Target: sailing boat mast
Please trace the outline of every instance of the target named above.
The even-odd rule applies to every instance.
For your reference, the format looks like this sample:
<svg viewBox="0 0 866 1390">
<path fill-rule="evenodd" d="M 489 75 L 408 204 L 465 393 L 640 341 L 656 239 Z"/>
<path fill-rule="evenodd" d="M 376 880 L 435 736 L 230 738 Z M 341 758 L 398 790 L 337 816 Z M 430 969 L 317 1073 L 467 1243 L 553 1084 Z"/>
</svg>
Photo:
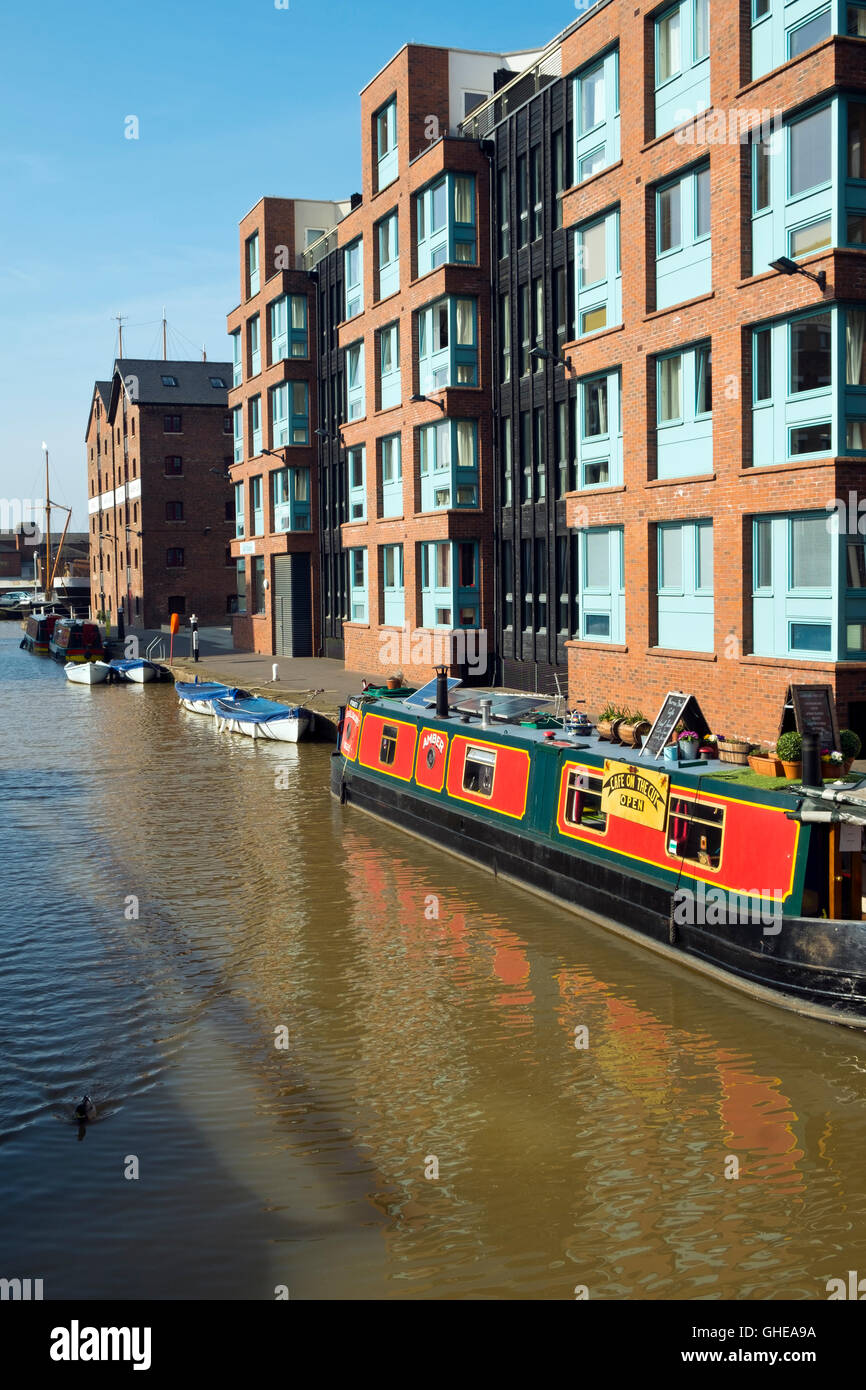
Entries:
<svg viewBox="0 0 866 1390">
<path fill-rule="evenodd" d="M 51 509 L 49 487 L 49 456 L 47 444 L 43 440 L 42 447 L 45 458 L 45 507 L 46 529 L 46 562 L 43 586 L 45 593 L 45 599 L 48 600 L 49 596 L 47 585 L 51 568 L 50 561 L 50 513 Z"/>
</svg>

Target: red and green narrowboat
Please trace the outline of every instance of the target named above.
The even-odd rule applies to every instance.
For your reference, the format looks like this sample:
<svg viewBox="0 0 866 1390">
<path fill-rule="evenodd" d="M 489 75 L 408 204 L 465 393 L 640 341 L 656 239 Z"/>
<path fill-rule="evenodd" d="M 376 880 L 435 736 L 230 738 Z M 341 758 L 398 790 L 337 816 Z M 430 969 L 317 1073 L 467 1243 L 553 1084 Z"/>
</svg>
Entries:
<svg viewBox="0 0 866 1390">
<path fill-rule="evenodd" d="M 36 654 L 45 655 L 49 654 L 49 645 L 58 617 L 57 613 L 39 611 L 33 613 L 27 618 L 24 635 L 20 644 L 21 648 Z"/>
<path fill-rule="evenodd" d="M 866 781 L 818 788 L 762 786 L 730 779 L 731 767 L 715 760 L 691 767 L 649 759 L 638 750 L 615 747 L 549 717 L 528 718 L 527 699 L 492 691 L 434 691 L 432 686 L 401 699 L 368 693 L 351 700 L 344 713 L 338 750 L 332 758 L 331 790 L 344 803 L 367 811 L 574 910 L 754 998 L 826 1021 L 866 1028 L 866 922 L 862 921 L 861 844 L 866 815 Z"/>
<path fill-rule="evenodd" d="M 77 663 L 102 659 L 104 648 L 100 627 L 97 623 L 70 618 L 62 618 L 57 621 L 49 642 L 50 653 L 58 660 Z"/>
</svg>

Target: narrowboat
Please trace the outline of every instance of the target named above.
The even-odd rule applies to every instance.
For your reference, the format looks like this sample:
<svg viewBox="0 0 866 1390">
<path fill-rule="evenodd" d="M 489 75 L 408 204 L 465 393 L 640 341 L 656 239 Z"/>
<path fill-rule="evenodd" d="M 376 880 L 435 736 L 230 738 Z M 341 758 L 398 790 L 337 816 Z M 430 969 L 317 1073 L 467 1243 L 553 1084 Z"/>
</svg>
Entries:
<svg viewBox="0 0 866 1390">
<path fill-rule="evenodd" d="M 216 712 L 213 702 L 219 698 L 228 699 L 249 698 L 249 692 L 216 682 L 201 682 L 197 679 L 193 682 L 175 682 L 175 689 L 181 706 L 191 712 L 203 714 L 214 718 Z"/>
<path fill-rule="evenodd" d="M 58 614 L 51 612 L 37 611 L 27 618 L 24 635 L 20 644 L 21 648 L 36 654 L 45 655 L 49 654 L 49 645 L 56 624 L 58 620 Z"/>
<path fill-rule="evenodd" d="M 104 652 L 102 635 L 99 625 L 94 622 L 70 618 L 58 618 L 49 641 L 49 649 L 55 659 L 65 662 L 80 662 L 101 659 Z"/>
<path fill-rule="evenodd" d="M 331 790 L 345 805 L 358 807 L 575 911 L 717 982 L 796 1013 L 857 1028 L 866 1028 L 866 924 L 862 919 L 862 840 L 866 814 L 866 781 L 809 787 L 796 783 L 765 787 L 731 777 L 731 766 L 715 760 L 682 767 L 631 748 L 616 746 L 543 713 L 544 700 L 494 691 L 447 691 L 440 681 L 400 701 L 365 695 L 351 699 L 344 712 L 338 750 L 332 756 Z"/>
<path fill-rule="evenodd" d="M 314 714 L 302 707 L 289 707 L 262 697 L 245 697 L 224 698 L 218 697 L 213 701 L 217 729 L 275 741 L 296 743 L 306 735 L 314 721 Z"/>
</svg>

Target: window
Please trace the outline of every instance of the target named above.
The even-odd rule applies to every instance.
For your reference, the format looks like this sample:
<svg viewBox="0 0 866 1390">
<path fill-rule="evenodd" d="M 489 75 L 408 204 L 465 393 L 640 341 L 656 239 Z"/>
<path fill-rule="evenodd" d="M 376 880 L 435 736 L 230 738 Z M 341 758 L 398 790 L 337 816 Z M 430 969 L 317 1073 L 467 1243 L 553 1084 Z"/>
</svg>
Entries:
<svg viewBox="0 0 866 1390">
<path fill-rule="evenodd" d="M 358 342 L 346 348 L 347 391 L 348 420 L 362 419 L 366 413 L 365 388 L 364 342 Z"/>
<path fill-rule="evenodd" d="M 511 332 L 510 309 L 510 295 L 507 293 L 500 296 L 499 328 L 500 334 L 500 379 L 503 383 L 509 381 L 511 376 Z"/>
<path fill-rule="evenodd" d="M 380 408 L 384 410 L 400 404 L 401 396 L 401 373 L 399 349 L 399 328 L 396 323 L 379 331 Z"/>
<path fill-rule="evenodd" d="M 693 476 L 712 471 L 713 461 L 712 442 L 712 366 L 711 345 L 706 343 L 656 358 L 656 477 L 661 478 Z"/>
<path fill-rule="evenodd" d="M 184 567 L 184 549 L 179 547 L 169 547 L 166 551 L 166 568 L 179 568 Z"/>
<path fill-rule="evenodd" d="M 513 465 L 512 442 L 512 422 L 510 416 L 504 416 L 501 422 L 502 490 L 502 507 L 511 507 L 513 500 Z"/>
<path fill-rule="evenodd" d="M 245 534 L 244 519 L 244 487 L 243 483 L 239 482 L 234 485 L 235 507 L 235 534 L 236 538 L 243 538 Z"/>
<path fill-rule="evenodd" d="M 383 590 L 383 622 L 387 625 L 403 626 L 405 618 L 403 563 L 403 545 L 389 545 L 381 547 L 382 582 Z"/>
<path fill-rule="evenodd" d="M 304 240 L 305 248 L 309 248 L 325 234 L 325 229 L 319 228 L 307 228 L 305 231 L 305 238 Z"/>
<path fill-rule="evenodd" d="M 561 228 L 563 224 L 562 195 L 566 187 L 565 132 L 560 129 L 553 132 L 552 155 L 553 224 L 555 229 Z"/>
<path fill-rule="evenodd" d="M 377 224 L 376 233 L 376 242 L 378 253 L 378 272 L 379 298 L 384 299 L 399 290 L 399 255 L 398 216 L 396 212 L 392 212 Z"/>
<path fill-rule="evenodd" d="M 654 25 L 655 51 L 655 136 L 663 134 L 709 106 L 709 85 L 710 9 L 708 0 L 682 0 L 656 18 Z"/>
<path fill-rule="evenodd" d="M 620 373 L 618 369 L 598 376 L 588 378 L 579 383 L 580 415 L 579 461 L 579 488 L 616 485 L 623 482 Z M 561 447 L 563 461 L 561 467 L 567 472 L 566 442 L 564 438 Z M 565 406 L 563 402 L 563 423 L 561 427 L 564 433 Z"/>
<path fill-rule="evenodd" d="M 618 209 L 602 218 L 578 228 L 575 233 L 576 281 L 576 314 L 577 336 L 582 337 L 621 323 L 621 294 L 619 216 Z"/>
<path fill-rule="evenodd" d="M 348 450 L 347 455 L 349 513 L 349 521 L 366 521 L 366 453 L 365 446 L 357 446 Z"/>
<path fill-rule="evenodd" d="M 178 433 L 182 432 L 182 418 L 180 414 L 164 415 L 164 433 Z"/>
<path fill-rule="evenodd" d="M 243 425 L 242 408 L 239 406 L 233 409 L 234 439 L 233 458 L 235 464 L 242 462 L 244 457 L 243 430 Z"/>
<path fill-rule="evenodd" d="M 725 809 L 692 797 L 672 795 L 669 802 L 665 835 L 668 855 L 681 861 L 697 864 L 713 869 L 718 868 L 721 862 L 724 830 Z"/>
<path fill-rule="evenodd" d="M 303 358 L 308 357 L 307 316 L 307 304 L 306 297 L 302 295 L 284 295 L 273 302 L 270 307 L 271 364 L 290 357 Z"/>
<path fill-rule="evenodd" d="M 711 286 L 710 185 L 709 165 L 705 165 L 656 190 L 656 264 L 655 308 L 662 308 L 709 293 Z"/>
<path fill-rule="evenodd" d="M 848 599 L 839 586 L 838 539 L 828 528 L 826 512 L 755 518 L 753 522 L 753 650 L 760 655 L 834 660 L 842 622 L 854 617 L 862 600 L 855 594 Z"/>
<path fill-rule="evenodd" d="M 669 649 L 712 652 L 714 648 L 713 549 L 713 521 L 661 524 L 657 527 L 658 559 L 658 647 Z"/>
<path fill-rule="evenodd" d="M 255 315 L 248 321 L 248 347 L 250 366 L 250 374 L 255 375 L 259 374 L 261 367 L 260 338 L 259 329 L 259 315 Z"/>
<path fill-rule="evenodd" d="M 463 772 L 462 790 L 490 800 L 493 794 L 497 754 L 495 750 L 486 747 L 468 746 L 466 753 Z"/>
<path fill-rule="evenodd" d="M 176 388 L 178 385 L 178 380 L 176 376 L 172 375 L 165 375 L 166 374 L 160 376 L 163 387 L 172 388 Z"/>
<path fill-rule="evenodd" d="M 545 413 L 544 407 L 536 407 L 532 413 L 532 435 L 533 457 L 535 476 L 535 500 L 542 501 L 546 495 L 547 462 L 546 458 Z"/>
<path fill-rule="evenodd" d="M 581 586 L 580 637 L 585 640 L 623 643 L 625 634 L 625 606 L 623 560 L 623 528 L 590 528 L 579 533 Z"/>
<path fill-rule="evenodd" d="M 795 393 L 818 390 L 832 384 L 831 337 L 831 318 L 829 312 L 796 320 L 791 326 L 791 351 L 790 392 Z"/>
<path fill-rule="evenodd" d="M 488 100 L 490 94 L 485 92 L 464 91 L 463 95 L 464 101 L 464 119 L 479 106 Z"/>
<path fill-rule="evenodd" d="M 368 623 L 367 570 L 367 552 L 365 548 L 349 549 L 350 601 L 351 622 Z"/>
<path fill-rule="evenodd" d="M 418 432 L 419 456 L 419 470 L 421 481 L 421 511 L 443 510 L 463 506 L 478 506 L 477 423 L 472 420 L 448 420 L 421 427 Z"/>
<path fill-rule="evenodd" d="M 568 771 L 565 802 L 563 816 L 566 825 L 599 834 L 605 834 L 607 823 L 607 815 L 601 811 L 602 776 L 572 766 Z"/>
<path fill-rule="evenodd" d="M 542 278 L 538 277 L 532 281 L 532 294 L 533 330 L 534 346 L 540 349 L 544 348 L 545 340 L 545 333 L 544 312 L 545 306 L 544 283 Z M 538 373 L 544 370 L 544 359 L 537 355 L 533 360 L 533 370 Z"/>
<path fill-rule="evenodd" d="M 398 172 L 397 117 L 396 98 L 393 98 L 375 114 L 374 120 L 377 164 L 377 189 L 381 190 L 396 179 Z"/>
<path fill-rule="evenodd" d="M 513 629 L 514 621 L 514 576 L 513 545 L 512 541 L 503 541 L 500 549 L 501 578 L 503 597 L 503 625 L 505 629 Z"/>
<path fill-rule="evenodd" d="M 262 474 L 250 479 L 251 525 L 251 535 L 262 535 L 264 531 L 263 488 Z"/>
<path fill-rule="evenodd" d="M 167 476 L 174 476 L 183 474 L 183 463 L 182 456 L 171 455 L 173 456 L 166 456 L 164 462 L 164 471 Z"/>
<path fill-rule="evenodd" d="M 246 562 L 244 558 L 239 558 L 236 563 L 237 571 L 236 585 L 237 595 L 236 606 L 234 611 L 240 614 L 245 614 L 247 611 L 246 594 L 247 587 L 246 582 Z"/>
<path fill-rule="evenodd" d="M 381 466 L 382 516 L 386 518 L 402 515 L 403 509 L 402 480 L 401 437 L 398 433 L 383 438 L 380 442 Z"/>
<path fill-rule="evenodd" d="M 580 183 L 617 161 L 620 156 L 620 138 L 618 49 L 614 48 L 587 65 L 573 80 L 573 127 L 574 131 L 573 160 L 576 182 Z M 558 146 L 555 132 L 553 151 L 557 192 L 565 187 L 566 171 L 563 145 Z M 562 226 L 561 204 L 558 204 L 556 226 Z"/>
<path fill-rule="evenodd" d="M 475 194 L 475 176 L 449 173 L 442 176 L 416 196 L 416 219 L 418 275 L 423 275 L 447 262 L 476 263 Z"/>
<path fill-rule="evenodd" d="M 843 389 L 833 389 L 833 366 L 835 334 L 841 332 L 842 320 L 839 313 L 828 310 L 821 313 L 804 315 L 755 330 L 753 334 L 753 359 L 752 456 L 753 466 L 778 464 L 804 454 L 833 452 L 836 447 L 834 429 L 839 428 L 841 437 L 843 413 L 849 404 Z M 774 396 L 772 386 L 774 379 L 777 384 Z"/>
<path fill-rule="evenodd" d="M 223 418 L 223 433 L 228 434 L 232 434 L 233 430 L 233 412 L 227 412 Z M 231 462 L 231 460 L 226 460 L 227 464 Z"/>
<path fill-rule="evenodd" d="M 274 532 L 301 531 L 310 531 L 310 470 L 306 468 L 286 468 L 273 471 L 271 477 L 272 498 L 274 513 Z"/>
<path fill-rule="evenodd" d="M 477 541 L 463 542 L 441 541 L 421 544 L 419 548 L 420 556 L 422 605 L 422 622 L 425 627 L 453 627 L 455 611 L 458 619 L 457 626 L 466 627 L 477 626 L 479 617 L 478 550 Z M 457 548 L 456 563 L 452 563 L 452 551 Z"/>
<path fill-rule="evenodd" d="M 793 58 L 830 36 L 831 30 L 830 10 L 829 8 L 788 31 L 788 57 Z"/>
<path fill-rule="evenodd" d="M 520 348 L 520 367 L 519 376 L 524 376 L 529 372 L 530 362 L 530 288 L 528 284 L 524 284 L 519 288 L 518 311 L 518 333 Z"/>
<path fill-rule="evenodd" d="M 183 521 L 183 503 L 180 501 L 167 501 L 165 504 L 165 519 L 168 521 Z"/>
<path fill-rule="evenodd" d="M 831 179 L 832 165 L 832 112 L 828 105 L 818 111 L 791 124 L 789 128 L 789 191 L 793 196 L 827 183 Z"/>
<path fill-rule="evenodd" d="M 383 723 L 379 754 L 379 761 L 381 765 L 389 766 L 393 764 L 395 759 L 397 746 L 398 732 L 397 726 Z"/>
<path fill-rule="evenodd" d="M 866 179 L 866 103 L 849 98 L 846 105 L 847 117 L 846 165 L 848 178 L 861 180 Z M 862 37 L 866 37 L 866 6 L 861 12 L 864 19 Z"/>
<path fill-rule="evenodd" d="M 345 315 L 346 321 L 357 316 L 363 311 L 363 266 L 362 243 L 360 239 L 344 250 Z"/>
<path fill-rule="evenodd" d="M 264 613 L 266 608 L 265 589 L 264 581 L 265 577 L 265 561 L 264 556 L 251 556 L 251 610 L 254 615 L 260 615 Z"/>
<path fill-rule="evenodd" d="M 247 277 L 247 297 L 249 298 L 257 294 L 260 288 L 259 255 L 259 235 L 257 231 L 247 240 L 246 247 Z"/>
<path fill-rule="evenodd" d="M 475 299 L 448 297 L 437 301 L 417 314 L 418 333 L 419 389 L 421 394 L 427 394 L 450 385 L 476 385 L 478 369 L 477 326 L 477 308 Z"/>
<path fill-rule="evenodd" d="M 249 400 L 249 417 L 251 448 L 251 456 L 256 457 L 260 455 L 262 446 L 261 413 L 261 395 L 256 395 Z"/>
<path fill-rule="evenodd" d="M 529 222 L 527 172 L 527 159 L 525 154 L 517 157 L 516 170 L 517 196 L 518 231 L 518 245 L 523 246 L 527 244 L 529 239 Z"/>
<path fill-rule="evenodd" d="M 498 252 L 500 259 L 510 254 L 509 207 L 510 187 L 507 168 L 499 169 L 498 180 L 498 191 L 497 204 L 499 221 L 498 230 Z"/>
<path fill-rule="evenodd" d="M 540 146 L 534 146 L 530 152 L 530 198 L 531 220 L 531 239 L 536 241 L 542 234 L 542 167 Z"/>
</svg>

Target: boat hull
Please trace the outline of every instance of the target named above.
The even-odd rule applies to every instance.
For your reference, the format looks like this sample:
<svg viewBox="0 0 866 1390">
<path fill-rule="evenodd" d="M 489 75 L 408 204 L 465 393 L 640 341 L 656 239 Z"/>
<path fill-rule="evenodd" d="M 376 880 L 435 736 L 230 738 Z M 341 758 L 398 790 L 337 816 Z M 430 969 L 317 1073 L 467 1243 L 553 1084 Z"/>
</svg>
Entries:
<svg viewBox="0 0 866 1390">
<path fill-rule="evenodd" d="M 296 743 L 305 736 L 309 728 L 311 718 L 304 710 L 296 718 L 282 718 L 270 721 L 252 722 L 214 710 L 218 730 L 242 734 L 250 737 L 288 743 Z"/>
<path fill-rule="evenodd" d="M 71 661 L 65 665 L 64 670 L 67 680 L 73 683 L 90 686 L 104 683 L 112 672 L 109 665 L 100 661 L 75 663 Z"/>
<path fill-rule="evenodd" d="M 782 916 L 765 935 L 755 924 L 729 923 L 717 926 L 676 924 L 670 889 L 650 877 L 591 859 L 466 813 L 449 803 L 426 800 L 369 776 L 357 765 L 336 752 L 331 759 L 331 791 L 343 802 L 355 806 L 535 892 L 708 977 L 759 1000 L 814 1018 L 861 1029 L 866 1028 L 866 973 L 864 969 L 864 923 Z"/>
</svg>

